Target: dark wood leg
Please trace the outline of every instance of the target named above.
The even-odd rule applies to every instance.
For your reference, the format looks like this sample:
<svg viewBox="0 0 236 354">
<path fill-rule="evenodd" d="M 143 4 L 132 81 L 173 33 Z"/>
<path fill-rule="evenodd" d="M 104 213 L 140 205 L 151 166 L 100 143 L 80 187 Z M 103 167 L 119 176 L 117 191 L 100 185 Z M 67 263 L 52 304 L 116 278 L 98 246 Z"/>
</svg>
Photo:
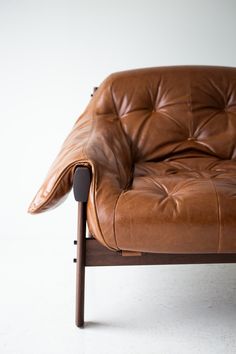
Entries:
<svg viewBox="0 0 236 354">
<path fill-rule="evenodd" d="M 75 171 L 73 178 L 73 188 L 75 200 L 78 202 L 78 218 L 77 241 L 75 242 L 77 245 L 77 250 L 76 269 L 76 314 L 75 318 L 76 326 L 81 328 L 84 324 L 84 304 L 85 282 L 85 271 L 86 249 L 86 219 L 87 203 L 90 186 L 90 182 L 91 178 L 89 168 L 83 166 L 79 166 Z"/>
<path fill-rule="evenodd" d="M 77 249 L 76 272 L 76 317 L 75 315 L 76 326 L 81 328 L 84 324 L 84 304 L 85 282 L 85 263 L 86 241 L 86 202 L 78 202 L 78 219 L 77 242 Z"/>
</svg>

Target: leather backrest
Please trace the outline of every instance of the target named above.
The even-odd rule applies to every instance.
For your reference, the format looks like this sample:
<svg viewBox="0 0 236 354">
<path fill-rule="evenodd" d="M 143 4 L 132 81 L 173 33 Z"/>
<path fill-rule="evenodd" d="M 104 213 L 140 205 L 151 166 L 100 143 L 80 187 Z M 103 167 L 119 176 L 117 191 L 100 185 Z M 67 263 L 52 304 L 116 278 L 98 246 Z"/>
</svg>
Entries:
<svg viewBox="0 0 236 354">
<path fill-rule="evenodd" d="M 142 164 L 147 161 L 158 161 L 174 159 L 180 157 L 211 156 L 225 160 L 236 159 L 236 68 L 201 66 L 180 66 L 176 67 L 147 68 L 115 73 L 109 76 L 100 86 L 84 112 L 77 120 L 72 130 L 64 142 L 59 153 L 51 167 L 45 180 L 29 207 L 29 213 L 39 213 L 60 204 L 71 189 L 74 171 L 77 166 L 89 165 L 93 171 L 94 188 L 90 188 L 97 203 L 113 209 L 117 197 L 129 184 L 132 179 L 132 173 L 136 163 Z M 110 214 L 100 209 L 101 216 L 108 215 L 111 221 Z M 110 225 L 107 219 L 104 223 L 109 230 Z M 94 211 L 93 219 L 98 214 Z"/>
<path fill-rule="evenodd" d="M 236 69 L 227 67 L 195 66 L 179 66 L 173 67 L 147 68 L 116 73 L 109 76 L 97 92 L 99 96 L 97 104 L 97 113 L 100 109 L 104 115 L 113 112 L 119 116 L 122 126 L 130 142 L 134 161 L 157 161 L 178 156 L 180 154 L 195 156 L 206 154 L 212 155 L 222 159 L 236 159 Z M 108 88 L 111 95 L 111 101 L 107 92 Z"/>
</svg>

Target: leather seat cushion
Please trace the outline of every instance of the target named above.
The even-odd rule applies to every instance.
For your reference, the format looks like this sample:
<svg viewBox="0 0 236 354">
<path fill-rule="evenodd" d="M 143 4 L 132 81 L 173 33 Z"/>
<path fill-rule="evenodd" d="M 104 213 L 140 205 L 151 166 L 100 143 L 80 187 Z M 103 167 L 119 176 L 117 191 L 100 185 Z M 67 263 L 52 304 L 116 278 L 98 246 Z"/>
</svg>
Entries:
<svg viewBox="0 0 236 354">
<path fill-rule="evenodd" d="M 234 161 L 220 159 L 206 155 L 191 157 L 183 155 L 179 157 L 158 162 L 144 162 L 135 164 L 133 181 L 129 188 L 121 193 L 116 206 L 115 217 L 115 232 L 117 244 L 120 249 L 154 252 L 181 253 L 189 252 L 193 253 L 236 252 L 236 165 Z"/>
</svg>

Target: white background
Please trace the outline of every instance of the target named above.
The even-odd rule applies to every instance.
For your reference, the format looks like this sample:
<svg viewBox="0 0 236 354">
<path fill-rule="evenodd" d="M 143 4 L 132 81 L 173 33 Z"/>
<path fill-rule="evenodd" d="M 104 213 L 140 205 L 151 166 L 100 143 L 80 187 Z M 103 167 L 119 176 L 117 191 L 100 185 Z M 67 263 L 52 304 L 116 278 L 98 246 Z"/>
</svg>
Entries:
<svg viewBox="0 0 236 354">
<path fill-rule="evenodd" d="M 165 267 L 89 269 L 87 273 L 87 319 L 95 323 L 82 332 L 74 328 L 73 318 L 74 294 L 74 266 L 71 261 L 75 252 L 72 243 L 76 230 L 76 207 L 72 194 L 58 209 L 36 216 L 27 215 L 28 205 L 43 181 L 50 165 L 75 121 L 85 108 L 90 98 L 93 86 L 98 86 L 105 77 L 115 71 L 151 66 L 192 64 L 236 66 L 236 2 L 232 0 L 145 0 L 88 0 L 74 1 L 68 0 L 26 1 L 0 0 L 0 123 L 1 179 L 0 270 L 1 282 L 0 353 L 26 354 L 80 353 L 143 353 L 145 349 L 149 353 L 236 353 L 236 343 L 234 335 L 236 329 L 235 310 L 235 281 L 236 269 L 234 265 L 170 266 Z M 174 294 L 181 301 L 176 304 Z M 118 297 L 120 289 L 125 290 Z"/>
</svg>

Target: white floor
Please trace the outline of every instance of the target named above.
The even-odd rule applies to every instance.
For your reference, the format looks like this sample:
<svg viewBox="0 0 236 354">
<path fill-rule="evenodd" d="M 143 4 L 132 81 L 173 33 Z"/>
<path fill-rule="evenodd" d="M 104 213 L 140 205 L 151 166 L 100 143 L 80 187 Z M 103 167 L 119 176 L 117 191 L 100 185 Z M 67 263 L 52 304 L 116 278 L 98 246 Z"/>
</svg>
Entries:
<svg viewBox="0 0 236 354">
<path fill-rule="evenodd" d="M 236 353 L 236 265 L 218 265 L 131 267 L 88 268 L 86 275 L 86 327 L 81 330 L 74 326 L 74 288 L 75 266 L 72 262 L 75 250 L 70 239 L 59 239 L 56 243 L 55 238 L 46 240 L 24 239 L 0 241 L 0 354 L 108 354 L 182 354 L 186 353 L 223 354 Z"/>
</svg>

